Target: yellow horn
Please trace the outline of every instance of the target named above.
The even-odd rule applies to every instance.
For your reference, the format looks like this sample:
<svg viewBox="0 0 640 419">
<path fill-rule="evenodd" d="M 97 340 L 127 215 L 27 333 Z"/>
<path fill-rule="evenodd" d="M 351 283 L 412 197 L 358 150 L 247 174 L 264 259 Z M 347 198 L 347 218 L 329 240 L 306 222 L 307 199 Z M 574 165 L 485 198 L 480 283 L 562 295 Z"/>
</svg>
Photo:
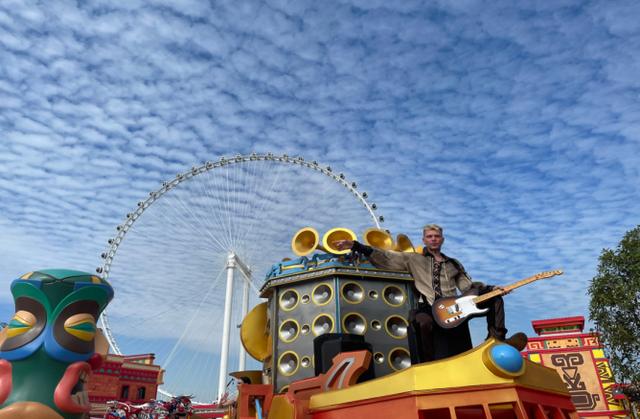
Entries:
<svg viewBox="0 0 640 419">
<path fill-rule="evenodd" d="M 323 250 L 329 253 L 336 254 L 346 254 L 350 252 L 350 249 L 339 250 L 334 246 L 334 242 L 341 240 L 349 240 L 353 241 L 357 240 L 356 234 L 352 230 L 345 228 L 337 227 L 339 228 L 334 228 L 325 233 L 323 237 Z"/>
<path fill-rule="evenodd" d="M 407 235 L 403 234 L 398 234 L 396 240 L 396 244 L 394 248 L 394 250 L 402 252 L 415 252 L 415 249 L 411 241 Z"/>
<path fill-rule="evenodd" d="M 294 253 L 299 256 L 305 256 L 313 252 L 317 249 L 324 251 L 326 250 L 319 245 L 319 235 L 316 229 L 312 227 L 306 227 L 301 229 L 296 233 L 292 239 L 291 243 L 291 247 Z"/>
<path fill-rule="evenodd" d="M 268 305 L 266 301 L 255 306 L 245 317 L 242 321 L 240 329 L 240 339 L 243 346 L 247 352 L 255 359 L 259 361 L 263 361 L 272 354 L 272 339 L 269 326 L 268 313 Z"/>
<path fill-rule="evenodd" d="M 375 228 L 369 228 L 364 232 L 363 239 L 364 243 L 370 246 L 385 250 L 390 250 L 394 248 L 392 236 L 387 231 L 373 227 Z"/>
<path fill-rule="evenodd" d="M 422 254 L 424 250 L 424 246 L 422 245 L 420 245 L 415 248 L 415 252 L 418 253 Z"/>
</svg>

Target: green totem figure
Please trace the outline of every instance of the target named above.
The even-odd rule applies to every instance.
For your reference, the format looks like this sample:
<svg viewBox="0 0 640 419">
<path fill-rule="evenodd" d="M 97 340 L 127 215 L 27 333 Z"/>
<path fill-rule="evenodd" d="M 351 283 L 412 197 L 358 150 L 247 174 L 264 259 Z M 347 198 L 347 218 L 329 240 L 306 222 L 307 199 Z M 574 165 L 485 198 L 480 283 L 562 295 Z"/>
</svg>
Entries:
<svg viewBox="0 0 640 419">
<path fill-rule="evenodd" d="M 0 333 L 0 418 L 59 419 L 89 418 L 90 406 L 86 382 L 92 367 L 99 365 L 103 357 L 96 353 L 96 341 L 104 347 L 104 339 L 96 325 L 98 318 L 113 296 L 113 289 L 108 283 L 97 276 L 82 272 L 67 270 L 44 270 L 28 273 L 12 282 L 11 287 L 15 305 L 15 314 L 8 324 Z"/>
</svg>

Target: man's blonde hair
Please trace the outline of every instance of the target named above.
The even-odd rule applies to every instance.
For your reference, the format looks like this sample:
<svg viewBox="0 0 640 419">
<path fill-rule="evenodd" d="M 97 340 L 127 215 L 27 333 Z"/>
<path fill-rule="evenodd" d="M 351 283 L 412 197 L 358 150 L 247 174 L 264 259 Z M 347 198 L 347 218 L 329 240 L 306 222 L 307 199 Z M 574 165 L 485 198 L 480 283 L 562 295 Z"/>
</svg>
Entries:
<svg viewBox="0 0 640 419">
<path fill-rule="evenodd" d="M 440 226 L 436 224 L 428 224 L 424 226 L 423 227 L 423 232 L 427 230 L 437 230 L 442 236 L 443 234 L 443 228 Z"/>
</svg>

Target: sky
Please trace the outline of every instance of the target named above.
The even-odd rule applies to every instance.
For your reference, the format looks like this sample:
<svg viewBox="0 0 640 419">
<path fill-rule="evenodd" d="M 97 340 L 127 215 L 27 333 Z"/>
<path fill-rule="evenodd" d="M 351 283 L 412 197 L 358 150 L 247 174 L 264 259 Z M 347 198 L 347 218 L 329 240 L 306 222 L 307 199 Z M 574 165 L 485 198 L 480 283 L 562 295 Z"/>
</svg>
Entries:
<svg viewBox="0 0 640 419">
<path fill-rule="evenodd" d="M 340 172 L 366 192 L 392 234 L 406 233 L 418 244 L 422 225 L 434 222 L 445 227 L 444 252 L 460 260 L 475 280 L 502 286 L 546 270 L 563 269 L 566 274 L 521 288 L 506 297 L 507 328 L 532 335 L 531 320 L 588 314 L 587 288 L 603 248 L 614 248 L 626 231 L 638 225 L 640 172 L 640 3 L 632 1 L 400 1 L 130 1 L 126 2 L 10 1 L 0 2 L 0 290 L 0 318 L 7 322 L 13 313 L 9 282 L 23 273 L 53 266 L 94 272 L 118 224 L 164 182 L 205 162 L 254 153 L 300 156 Z M 134 307 L 141 317 L 159 320 L 158 306 L 167 307 L 183 292 L 192 308 L 222 297 L 224 250 L 242 251 L 255 267 L 254 286 L 259 287 L 270 264 L 291 255 L 288 242 L 297 229 L 311 223 L 322 232 L 333 226 L 351 227 L 359 234 L 373 220 L 349 191 L 316 171 L 285 165 L 260 163 L 210 172 L 169 192 L 140 217 L 114 258 L 111 281 L 117 291 L 112 316 L 126 318 Z M 192 279 L 205 270 L 215 280 L 192 287 L 167 280 L 182 275 Z M 484 339 L 482 321 L 473 321 L 474 342 Z M 237 238 L 233 245 L 221 242 L 223 234 Z M 193 303 L 194 295 L 203 295 L 203 303 Z M 175 338 L 184 330 L 165 332 Z"/>
</svg>

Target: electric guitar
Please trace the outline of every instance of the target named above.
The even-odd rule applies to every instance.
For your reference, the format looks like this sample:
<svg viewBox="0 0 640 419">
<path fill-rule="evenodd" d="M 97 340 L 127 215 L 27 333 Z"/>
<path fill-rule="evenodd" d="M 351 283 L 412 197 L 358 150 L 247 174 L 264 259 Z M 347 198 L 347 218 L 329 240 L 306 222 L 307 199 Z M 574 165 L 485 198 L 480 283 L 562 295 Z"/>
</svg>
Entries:
<svg viewBox="0 0 640 419">
<path fill-rule="evenodd" d="M 556 270 L 552 271 L 542 272 L 530 277 L 516 282 L 510 285 L 489 292 L 479 296 L 469 293 L 475 291 L 468 291 L 460 297 L 445 297 L 435 300 L 432 309 L 433 316 L 438 325 L 446 329 L 454 328 L 469 318 L 487 312 L 488 308 L 481 309 L 476 306 L 494 297 L 505 294 L 516 288 L 526 285 L 535 281 L 563 274 L 563 270 Z"/>
</svg>

